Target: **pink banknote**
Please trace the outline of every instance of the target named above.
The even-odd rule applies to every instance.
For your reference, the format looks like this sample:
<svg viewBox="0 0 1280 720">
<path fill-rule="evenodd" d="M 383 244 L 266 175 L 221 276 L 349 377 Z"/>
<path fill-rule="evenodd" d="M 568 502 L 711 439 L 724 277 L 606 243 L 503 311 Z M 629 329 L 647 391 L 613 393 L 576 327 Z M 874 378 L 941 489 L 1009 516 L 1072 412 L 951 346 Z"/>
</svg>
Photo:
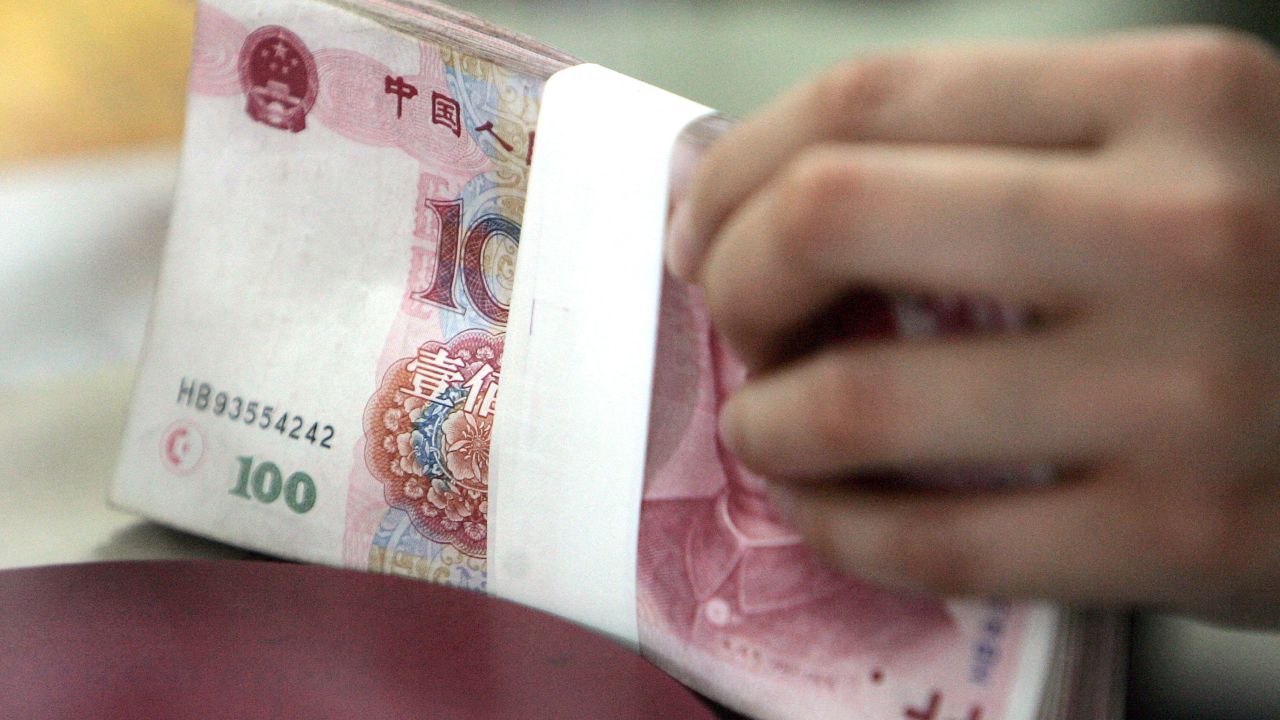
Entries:
<svg viewBox="0 0 1280 720">
<path fill-rule="evenodd" d="M 485 590 L 489 531 L 489 458 L 494 416 L 501 411 L 504 340 L 544 76 L 423 39 L 374 45 L 326 38 L 318 21 L 308 29 L 282 21 L 256 23 L 201 3 L 190 85 L 194 96 L 221 98 L 242 125 L 277 140 L 325 135 L 338 163 L 345 147 L 376 148 L 412 172 L 388 171 L 386 183 L 408 188 L 395 203 L 354 189 L 352 211 L 403 218 L 403 235 L 357 239 L 395 246 L 395 313 L 378 319 L 380 348 L 361 350 L 363 416 L 336 420 L 359 427 L 342 445 L 342 564 Z M 716 418 L 723 401 L 745 380 L 743 368 L 717 339 L 695 293 L 670 282 L 663 292 L 637 567 L 640 642 L 646 655 L 681 680 L 731 707 L 766 718 L 820 717 L 991 720 L 1008 717 L 1031 627 L 1031 610 L 1001 601 L 957 602 L 894 593 L 826 568 L 774 514 L 765 499 L 763 480 L 743 468 L 718 441 Z M 892 299 L 868 293 L 855 299 L 839 332 L 857 337 L 915 336 L 1007 328 L 1018 320 L 998 306 L 930 298 Z M 314 351 L 341 363 L 354 349 L 318 342 Z M 310 557 L 296 548 L 281 548 L 285 556 Z M 938 481 L 971 482 L 980 479 L 958 476 Z"/>
<path fill-rule="evenodd" d="M 370 368 L 372 392 L 349 478 L 343 559 L 350 566 L 420 577 L 476 589 L 485 588 L 489 441 L 502 373 L 503 340 L 541 88 L 545 80 L 445 46 L 419 41 L 416 56 L 381 60 L 356 50 L 310 46 L 289 28 L 272 25 L 251 28 L 211 5 L 201 4 L 191 82 L 193 94 L 243 96 L 248 118 L 284 132 L 303 133 L 317 126 L 362 146 L 395 149 L 419 163 L 416 203 L 383 210 L 413 215 L 414 236 L 379 240 L 407 245 L 401 308 L 388 322 L 386 340 L 376 368 Z"/>
<path fill-rule="evenodd" d="M 717 433 L 717 414 L 723 402 L 745 379 L 745 371 L 714 333 L 696 291 L 669 280 L 663 292 L 646 480 L 640 527 L 638 571 L 640 636 L 645 653 L 690 684 L 761 717 L 921 718 L 974 720 L 1005 717 L 1006 704 L 1020 669 L 1022 640 L 1027 628 L 1027 610 L 1000 601 L 961 603 L 891 592 L 829 569 L 780 520 L 767 503 L 764 480 L 744 468 L 723 447 Z M 882 338 L 894 335 L 936 334 L 1005 328 L 1010 314 L 991 304 L 932 299 L 896 300 L 869 293 L 856 299 L 844 329 L 856 338 Z"/>
</svg>

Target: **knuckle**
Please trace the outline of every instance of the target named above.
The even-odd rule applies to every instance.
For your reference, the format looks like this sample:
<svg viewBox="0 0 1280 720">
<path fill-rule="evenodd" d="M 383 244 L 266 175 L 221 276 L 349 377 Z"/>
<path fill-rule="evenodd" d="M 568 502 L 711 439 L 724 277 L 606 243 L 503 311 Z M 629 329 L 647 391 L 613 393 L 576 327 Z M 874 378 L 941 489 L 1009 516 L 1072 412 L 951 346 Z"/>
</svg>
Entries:
<svg viewBox="0 0 1280 720">
<path fill-rule="evenodd" d="M 1180 578 L 1188 590 L 1204 591 L 1207 586 L 1220 591 L 1248 568 L 1250 560 L 1242 551 L 1242 545 L 1239 541 L 1239 530 L 1242 518 L 1239 504 L 1233 501 L 1220 488 L 1213 491 L 1186 492 L 1183 498 L 1173 501 L 1164 500 L 1165 511 L 1158 514 L 1159 525 L 1154 534 L 1157 545 L 1156 556 L 1163 556 L 1170 572 Z"/>
<path fill-rule="evenodd" d="M 1168 61 L 1192 67 L 1207 67 L 1215 69 L 1228 68 L 1250 59 L 1263 44 L 1246 33 L 1222 26 L 1205 25 L 1188 28 L 1167 34 L 1158 44 Z"/>
<path fill-rule="evenodd" d="M 1261 40 L 1239 31 L 1215 27 L 1201 27 L 1170 34 L 1157 44 L 1156 60 L 1159 74 L 1166 82 L 1164 88 L 1174 99 L 1200 111 L 1206 117 L 1227 117 L 1245 110 L 1249 99 L 1256 96 L 1280 72 L 1274 51 Z"/>
<path fill-rule="evenodd" d="M 840 132 L 856 135 L 875 125 L 887 107 L 903 93 L 913 74 L 912 62 L 906 56 L 884 55 L 846 61 L 827 71 L 811 88 L 810 108 L 819 122 L 823 122 Z"/>
<path fill-rule="evenodd" d="M 952 513 L 922 505 L 904 513 L 893 521 L 885 535 L 883 556 L 888 570 L 907 579 L 912 584 L 937 593 L 960 596 L 974 594 L 980 590 L 980 554 L 972 544 L 963 541 Z"/>
<path fill-rule="evenodd" d="M 1190 227 L 1199 228 L 1198 236 L 1181 244 L 1179 258 L 1184 266 L 1195 276 L 1219 284 L 1241 277 L 1244 266 L 1258 256 L 1256 252 L 1266 239 L 1262 226 L 1265 213 L 1258 202 L 1247 193 L 1225 185 L 1209 191 L 1192 204 Z"/>
<path fill-rule="evenodd" d="M 1221 329 L 1205 326 L 1213 324 L 1192 321 L 1193 328 L 1182 332 L 1179 341 L 1184 347 L 1149 371 L 1145 380 L 1135 393 L 1138 402 L 1149 399 L 1141 408 L 1145 414 L 1140 422 L 1143 431 L 1132 440 L 1146 446 L 1140 453 L 1157 463 L 1167 462 L 1170 452 L 1185 459 L 1184 472 L 1194 466 L 1201 472 L 1213 472 L 1224 465 L 1245 462 L 1257 452 L 1256 428 L 1266 427 L 1271 423 L 1268 397 L 1256 389 L 1268 384 L 1266 367 L 1249 348 L 1241 348 L 1229 337 L 1223 337 Z"/>
<path fill-rule="evenodd" d="M 1232 422 L 1231 418 L 1237 415 L 1232 391 L 1221 382 L 1219 369 L 1210 367 L 1207 362 L 1199 359 L 1157 371 L 1148 382 L 1148 396 L 1155 399 L 1147 408 L 1147 420 L 1155 431 L 1147 438 L 1161 441 L 1151 443 L 1151 453 L 1175 452 L 1201 456 L 1212 452 L 1223 442 L 1219 428 Z"/>
<path fill-rule="evenodd" d="M 873 458 L 873 453 L 883 453 L 892 442 L 886 421 L 889 403 L 882 372 L 866 367 L 858 368 L 853 362 L 841 362 L 833 357 L 818 362 L 808 389 L 809 421 L 811 436 L 818 452 L 851 465 Z"/>
<path fill-rule="evenodd" d="M 858 202 L 863 184 L 859 167 L 828 149 L 820 147 L 804 151 L 786 172 L 776 195 L 774 238 L 785 261 L 798 263 L 805 267 L 821 267 L 825 258 L 829 255 L 833 238 L 826 231 L 836 203 L 845 208 Z"/>
<path fill-rule="evenodd" d="M 1194 359 L 1156 371 L 1149 382 L 1150 392 L 1157 400 L 1153 403 L 1157 422 L 1168 423 L 1173 418 L 1187 426 L 1173 429 L 1180 434 L 1188 432 L 1199 435 L 1203 419 L 1218 416 L 1217 408 L 1222 404 L 1214 369 L 1202 359 Z M 1192 441 L 1191 437 L 1183 437 L 1182 441 Z"/>
<path fill-rule="evenodd" d="M 1265 200 L 1233 179 L 1211 178 L 1212 171 L 1197 180 L 1197 184 L 1174 198 L 1156 203 L 1148 211 L 1144 252 L 1172 275 L 1173 279 L 1199 287 L 1228 289 L 1233 283 L 1246 277 L 1245 269 L 1265 250 L 1271 239 Z"/>
</svg>

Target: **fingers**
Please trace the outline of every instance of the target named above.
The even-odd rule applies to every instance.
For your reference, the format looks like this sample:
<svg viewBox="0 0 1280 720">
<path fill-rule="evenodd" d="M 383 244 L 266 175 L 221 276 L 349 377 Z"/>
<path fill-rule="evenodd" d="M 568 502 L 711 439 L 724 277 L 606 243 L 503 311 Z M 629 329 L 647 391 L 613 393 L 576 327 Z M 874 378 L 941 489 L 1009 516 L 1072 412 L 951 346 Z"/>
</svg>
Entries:
<svg viewBox="0 0 1280 720">
<path fill-rule="evenodd" d="M 1108 356 L 1094 357 L 1081 338 L 1096 331 L 1084 327 L 1073 333 L 1029 335 L 936 343 L 857 345 L 829 349 L 749 381 L 722 410 L 721 433 L 731 449 L 749 468 L 770 479 L 822 479 L 887 468 L 1022 463 L 1089 463 L 1131 443 L 1133 437 L 1152 436 L 1178 398 L 1158 369 L 1139 363 L 1117 369 Z"/>
<path fill-rule="evenodd" d="M 709 239 L 728 214 L 800 149 L 816 143 L 841 141 L 1060 146 L 1090 146 L 1105 138 L 1130 89 L 1117 82 L 1097 82 L 1110 61 L 1105 44 L 1062 44 L 1050 49 L 1033 46 L 943 49 L 859 60 L 841 66 L 820 79 L 783 97 L 769 109 L 733 130 L 709 151 L 698 170 L 692 194 L 676 213 L 668 246 L 668 263 L 674 275 L 694 281 Z"/>
<path fill-rule="evenodd" d="M 757 367 L 786 354 L 789 331 L 854 288 L 867 286 L 912 291 L 962 292 L 1012 303 L 1052 308 L 1080 303 L 1122 283 L 1129 268 L 1118 254 L 1117 237 L 1126 231 L 1119 213 L 1086 160 L 1051 157 L 1028 151 L 982 151 L 958 148 L 818 146 L 805 153 L 745 203 L 723 227 L 701 273 L 715 325 L 749 365 Z"/>
<path fill-rule="evenodd" d="M 956 596 L 1053 597 L 1068 601 L 1189 602 L 1186 591 L 1214 571 L 1197 559 L 1213 551 L 1182 535 L 1189 525 L 1177 517 L 1181 504 L 1158 500 L 1117 478 L 1097 478 L 1023 491 L 975 495 L 865 492 L 827 488 L 791 487 L 775 492 L 774 500 L 780 511 L 817 551 L 842 570 L 891 586 Z"/>
<path fill-rule="evenodd" d="M 1167 604 L 1185 610 L 1260 607 L 1274 615 L 1277 509 L 1274 367 L 1267 298 L 1274 296 L 1273 223 L 1266 222 L 1274 112 L 1275 56 L 1235 37 L 1203 32 L 1033 49 L 956 50 L 874 59 L 843 67 L 728 134 L 706 153 L 673 226 L 668 260 L 673 272 L 701 286 L 713 323 L 754 373 L 722 410 L 722 436 L 747 466 L 791 490 L 782 496 L 796 527 L 833 561 L 858 575 L 936 592 Z M 878 306 L 864 299 L 886 295 L 984 299 L 1039 320 L 1006 333 L 892 340 L 874 332 L 906 325 L 906 305 Z M 979 487 L 920 478 L 930 491 L 907 492 L 893 473 L 932 468 L 1045 467 L 1049 464 L 1091 473 L 1081 480 L 1010 491 L 993 482 Z M 862 334 L 855 345 L 844 324 Z"/>
<path fill-rule="evenodd" d="M 671 203 L 676 206 L 683 201 L 693 182 L 698 163 L 709 147 L 733 127 L 733 121 L 725 115 L 714 113 L 697 119 L 685 127 L 675 141 L 670 162 L 669 193 Z"/>
</svg>

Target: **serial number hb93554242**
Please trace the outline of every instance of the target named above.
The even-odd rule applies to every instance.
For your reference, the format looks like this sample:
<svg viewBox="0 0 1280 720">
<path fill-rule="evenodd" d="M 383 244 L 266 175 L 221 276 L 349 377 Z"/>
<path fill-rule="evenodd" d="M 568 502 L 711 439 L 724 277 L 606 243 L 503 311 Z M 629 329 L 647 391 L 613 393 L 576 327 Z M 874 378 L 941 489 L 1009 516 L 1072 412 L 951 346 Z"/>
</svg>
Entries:
<svg viewBox="0 0 1280 720">
<path fill-rule="evenodd" d="M 286 412 L 277 412 L 276 407 L 256 400 L 247 400 L 242 396 L 216 390 L 212 385 L 189 378 L 181 378 L 177 399 L 178 403 L 202 412 L 210 412 L 214 415 L 264 430 L 275 430 L 282 436 L 297 440 L 306 441 L 321 448 L 330 449 L 336 432 L 334 426 L 314 421 L 308 425 L 303 416 Z"/>
</svg>

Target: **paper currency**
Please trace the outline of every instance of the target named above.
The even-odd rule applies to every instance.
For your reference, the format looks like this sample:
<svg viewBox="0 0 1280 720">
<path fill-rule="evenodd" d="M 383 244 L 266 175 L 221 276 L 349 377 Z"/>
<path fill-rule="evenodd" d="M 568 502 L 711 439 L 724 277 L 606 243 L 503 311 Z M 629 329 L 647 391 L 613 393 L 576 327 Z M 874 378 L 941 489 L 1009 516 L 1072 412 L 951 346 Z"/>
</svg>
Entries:
<svg viewBox="0 0 1280 720">
<path fill-rule="evenodd" d="M 439 5 L 407 1 L 221 0 L 200 4 L 181 177 L 162 276 L 112 500 L 168 524 L 278 556 L 488 589 L 490 562 L 490 456 L 495 420 L 503 411 L 505 353 L 529 177 L 534 170 L 541 96 L 548 76 L 575 63 L 573 58 Z M 714 429 L 719 402 L 742 380 L 741 370 L 717 342 L 695 297 L 671 284 L 663 290 L 649 426 L 631 430 L 648 448 L 634 549 L 638 638 L 645 654 L 678 678 L 728 706 L 763 717 L 956 718 L 1106 717 L 1113 709 L 1114 634 L 1101 624 L 1046 608 L 995 601 L 953 602 L 897 595 L 826 570 L 768 510 L 757 479 L 722 451 Z M 995 309 L 899 303 L 866 306 L 864 332 L 923 332 L 966 322 L 997 323 Z M 544 253 L 520 262 L 520 278 L 538 263 L 563 261 Z"/>
<path fill-rule="evenodd" d="M 645 652 L 684 681 L 762 717 L 950 718 L 1099 717 L 1109 712 L 1099 706 L 1077 707 L 1067 716 L 1041 706 L 1041 681 L 1078 670 L 1046 653 L 1046 643 L 1062 642 L 1059 613 L 1049 607 L 995 600 L 947 600 L 891 593 L 859 579 L 833 573 L 778 518 L 767 503 L 764 481 L 737 462 L 719 443 L 716 420 L 720 404 L 745 380 L 745 371 L 717 339 L 695 294 L 670 282 L 664 291 L 646 483 L 640 523 L 638 578 L 640 636 Z M 867 296 L 860 301 L 855 325 L 860 336 L 900 335 L 927 321 L 933 334 L 998 323 L 996 308 L 981 304 L 927 300 L 911 303 Z M 1094 671 L 1107 672 L 1107 656 L 1097 655 Z M 931 482 L 961 482 L 965 479 L 945 477 Z"/>
<path fill-rule="evenodd" d="M 150 346 L 141 372 L 131 434 L 160 432 L 161 453 L 121 475 L 115 499 L 220 538 L 301 559 L 400 573 L 478 589 L 484 588 L 488 438 L 501 379 L 502 338 L 542 83 L 562 61 L 526 50 L 523 62 L 503 63 L 403 33 L 365 16 L 317 2 L 229 2 L 200 5 L 183 172 Z M 157 499 L 146 479 L 157 472 L 202 480 Z M 205 499 L 222 485 L 233 467 L 231 489 Z M 402 25 L 416 17 L 409 8 L 395 16 Z M 236 302 L 215 299 L 230 290 Z"/>
</svg>

